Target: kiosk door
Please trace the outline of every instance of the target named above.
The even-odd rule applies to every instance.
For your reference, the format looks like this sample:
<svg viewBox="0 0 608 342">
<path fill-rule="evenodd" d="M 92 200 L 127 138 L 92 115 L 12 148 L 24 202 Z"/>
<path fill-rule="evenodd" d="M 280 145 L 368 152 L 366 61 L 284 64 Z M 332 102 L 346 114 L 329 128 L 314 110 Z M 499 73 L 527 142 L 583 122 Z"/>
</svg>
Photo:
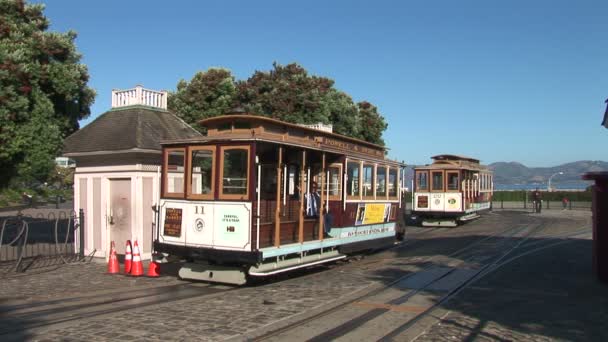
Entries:
<svg viewBox="0 0 608 342">
<path fill-rule="evenodd" d="M 125 244 L 126 240 L 130 240 L 132 236 L 131 225 L 131 179 L 110 179 L 110 206 L 107 219 L 109 236 L 109 241 L 113 241 L 115 242 L 117 254 L 125 255 Z"/>
</svg>

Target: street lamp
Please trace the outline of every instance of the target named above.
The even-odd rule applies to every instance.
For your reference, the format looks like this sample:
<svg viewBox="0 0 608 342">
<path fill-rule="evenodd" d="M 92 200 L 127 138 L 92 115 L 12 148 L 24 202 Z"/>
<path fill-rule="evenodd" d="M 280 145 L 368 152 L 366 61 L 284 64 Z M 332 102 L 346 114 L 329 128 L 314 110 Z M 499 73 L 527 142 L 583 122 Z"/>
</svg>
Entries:
<svg viewBox="0 0 608 342">
<path fill-rule="evenodd" d="M 551 181 L 554 176 L 558 175 L 562 175 L 565 174 L 561 171 L 556 173 L 555 173 L 549 177 L 548 182 L 547 191 L 550 192 L 551 192 Z"/>
</svg>

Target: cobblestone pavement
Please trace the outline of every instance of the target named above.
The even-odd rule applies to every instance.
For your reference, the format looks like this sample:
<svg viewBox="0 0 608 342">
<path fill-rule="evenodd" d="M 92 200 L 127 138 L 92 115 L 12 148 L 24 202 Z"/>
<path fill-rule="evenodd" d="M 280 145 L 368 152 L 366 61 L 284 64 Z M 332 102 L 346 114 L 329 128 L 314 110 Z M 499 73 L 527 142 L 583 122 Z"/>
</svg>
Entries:
<svg viewBox="0 0 608 342">
<path fill-rule="evenodd" d="M 595 278 L 592 271 L 590 234 L 573 239 L 568 243 L 546 249 L 514 261 L 485 277 L 462 292 L 443 307 L 447 312 L 439 321 L 419 336 L 415 341 L 444 341 L 449 340 L 464 341 L 494 341 L 498 340 L 541 341 L 608 341 L 608 332 L 605 328 L 605 324 L 608 320 L 608 285 L 599 283 Z M 583 226 L 590 227 L 590 214 L 578 212 L 547 211 L 540 215 L 550 223 L 553 232 L 560 233 L 571 231 Z"/>
<path fill-rule="evenodd" d="M 164 276 L 159 278 L 133 277 L 122 275 L 110 275 L 106 274 L 107 265 L 94 262 L 92 263 L 75 263 L 68 265 L 62 264 L 23 273 L 10 272 L 4 274 L 4 278 L 0 283 L 0 301 L 5 304 L 18 303 L 28 303 L 53 299 L 74 297 L 93 294 L 117 292 L 130 289 L 138 289 L 144 287 L 156 287 L 184 283 L 173 276 Z"/>
<path fill-rule="evenodd" d="M 411 228 L 409 236 L 412 241 L 387 251 L 370 255 L 361 260 L 283 276 L 277 280 L 240 288 L 223 287 L 225 291 L 141 307 L 134 305 L 132 309 L 109 313 L 27 330 L 7 337 L 16 340 L 53 341 L 108 341 L 112 340 L 181 341 L 197 341 L 242 340 L 257 336 L 358 296 L 388 283 L 419 268 L 424 257 L 456 249 L 468 244 L 473 238 L 523 222 L 547 222 L 553 232 L 567 232 L 589 224 L 590 213 L 545 211 L 541 214 L 497 212 L 456 229 L 431 229 Z M 592 311 L 591 308 L 608 308 L 608 287 L 596 283 L 591 272 L 589 239 L 581 239 L 513 262 L 481 280 L 444 305 L 441 319 L 426 327 L 420 327 L 419 341 L 452 340 L 593 340 L 596 336 L 608 338 L 601 328 L 607 318 L 605 309 Z M 52 300 L 106 293 L 110 296 L 123 291 L 186 284 L 171 275 L 155 279 L 104 275 L 105 265 L 81 264 L 60 267 L 34 274 L 12 275 L 0 282 L 0 307 L 7 305 L 35 305 Z M 204 288 L 211 285 L 195 282 L 196 287 Z M 3 314 L 3 320 L 12 318 Z"/>
<path fill-rule="evenodd" d="M 79 321 L 77 325 L 35 333 L 26 337 L 35 340 L 114 340 L 118 339 L 125 340 L 141 339 L 150 340 L 193 340 L 215 341 L 232 337 L 245 331 L 257 329 L 266 325 L 331 302 L 343 295 L 347 295 L 367 287 L 374 282 L 362 275 L 356 276 L 340 272 L 330 272 L 254 287 L 241 288 L 217 295 L 183 300 L 160 305 L 154 307 L 136 308 L 125 313 L 105 315 L 101 317 Z"/>
</svg>

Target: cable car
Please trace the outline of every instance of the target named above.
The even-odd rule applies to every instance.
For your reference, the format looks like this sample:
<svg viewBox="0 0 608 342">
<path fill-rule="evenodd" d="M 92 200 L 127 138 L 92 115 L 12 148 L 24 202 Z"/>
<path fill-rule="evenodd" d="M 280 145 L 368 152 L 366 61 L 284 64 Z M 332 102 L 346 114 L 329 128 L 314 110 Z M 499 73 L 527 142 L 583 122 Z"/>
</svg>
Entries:
<svg viewBox="0 0 608 342">
<path fill-rule="evenodd" d="M 385 147 L 333 133 L 329 125 L 298 125 L 251 114 L 234 114 L 205 119 L 199 123 L 207 129 L 207 137 L 163 142 L 162 188 L 154 245 L 155 252 L 173 255 L 190 260 L 179 271 L 180 278 L 241 285 L 252 277 L 263 277 L 308 266 L 336 261 L 356 252 L 393 245 L 397 236 L 403 236 L 405 224 L 398 224 L 401 208 L 401 178 L 404 164 L 385 158 Z"/>
<path fill-rule="evenodd" d="M 423 226 L 444 226 L 455 227 L 460 223 L 474 219 L 479 217 L 479 213 L 491 209 L 491 205 L 493 190 L 493 173 L 485 166 L 480 164 L 479 160 L 469 157 L 446 154 L 433 156 L 433 164 L 414 168 L 413 203 L 412 217 L 421 222 Z"/>
</svg>

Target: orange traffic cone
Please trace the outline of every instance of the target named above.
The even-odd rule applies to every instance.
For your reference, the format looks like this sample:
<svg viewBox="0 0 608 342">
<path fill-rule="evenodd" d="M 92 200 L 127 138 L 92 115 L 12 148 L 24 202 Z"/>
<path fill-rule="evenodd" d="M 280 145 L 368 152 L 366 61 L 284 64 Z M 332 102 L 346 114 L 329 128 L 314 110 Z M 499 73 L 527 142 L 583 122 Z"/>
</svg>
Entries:
<svg viewBox="0 0 608 342">
<path fill-rule="evenodd" d="M 116 253 L 114 241 L 111 241 L 111 247 L 110 254 L 107 271 L 108 274 L 115 274 L 120 272 L 119 265 Z"/>
<path fill-rule="evenodd" d="M 133 258 L 131 268 L 131 273 L 129 273 L 133 276 L 139 276 L 143 275 L 143 264 L 141 260 L 138 244 L 137 240 L 135 240 L 133 248 Z"/>
<path fill-rule="evenodd" d="M 159 277 L 160 275 L 160 265 L 156 262 L 153 260 L 152 259 L 149 265 L 147 276 L 150 277 Z"/>
<path fill-rule="evenodd" d="M 129 274 L 131 270 L 132 264 L 131 244 L 131 240 L 127 240 L 126 243 L 125 253 L 124 270 L 125 274 Z"/>
</svg>

